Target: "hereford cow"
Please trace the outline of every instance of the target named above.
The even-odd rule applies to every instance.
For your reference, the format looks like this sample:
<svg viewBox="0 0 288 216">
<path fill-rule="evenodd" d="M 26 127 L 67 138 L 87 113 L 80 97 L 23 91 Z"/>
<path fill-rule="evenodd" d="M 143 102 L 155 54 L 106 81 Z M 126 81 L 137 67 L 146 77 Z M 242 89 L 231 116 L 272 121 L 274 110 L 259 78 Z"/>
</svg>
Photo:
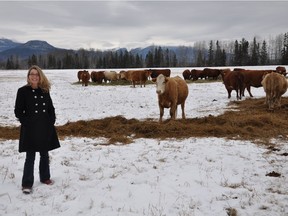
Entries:
<svg viewBox="0 0 288 216">
<path fill-rule="evenodd" d="M 88 71 L 83 71 L 81 74 L 82 86 L 88 86 L 89 81 L 90 79 L 90 75 Z"/>
<path fill-rule="evenodd" d="M 191 71 L 187 69 L 185 70 L 184 70 L 182 74 L 185 81 L 186 80 L 190 80 L 191 75 Z"/>
<path fill-rule="evenodd" d="M 170 77 L 171 73 L 171 70 L 169 69 L 149 69 L 149 70 L 151 73 L 151 78 L 153 82 L 155 82 L 157 77 L 161 74 L 162 74 L 166 77 Z"/>
<path fill-rule="evenodd" d="M 231 98 L 231 94 L 232 90 L 235 90 L 236 92 L 236 98 L 241 100 L 242 96 L 242 91 L 244 90 L 243 85 L 243 78 L 244 80 L 243 74 L 242 74 L 238 71 L 232 71 L 229 69 L 223 69 L 220 74 L 221 74 L 223 82 L 228 93 L 228 98 Z"/>
<path fill-rule="evenodd" d="M 161 74 L 157 77 L 156 82 L 156 92 L 158 95 L 158 102 L 160 113 L 160 117 L 159 121 L 162 122 L 162 120 L 164 113 L 164 108 L 170 108 L 170 113 L 171 119 L 175 120 L 176 118 L 177 111 L 177 107 L 180 103 L 181 104 L 182 114 L 182 119 L 186 119 L 184 110 L 185 106 L 185 102 L 187 98 L 189 92 L 187 83 L 182 78 L 178 76 L 174 77 L 166 77 L 162 74 Z"/>
<path fill-rule="evenodd" d="M 288 84 L 286 78 L 282 75 L 278 73 L 273 72 L 265 75 L 261 83 L 262 83 L 264 90 L 266 94 L 266 98 L 265 102 L 268 106 L 269 111 L 270 110 L 274 110 L 276 104 L 277 107 L 281 107 L 281 97 L 287 90 Z"/>
<path fill-rule="evenodd" d="M 135 88 L 136 83 L 139 83 L 141 88 L 143 84 L 145 88 L 145 86 L 146 82 L 150 76 L 151 75 L 151 71 L 149 70 L 133 70 L 128 72 L 131 74 L 128 75 L 131 82 L 132 82 L 132 86 Z"/>
</svg>

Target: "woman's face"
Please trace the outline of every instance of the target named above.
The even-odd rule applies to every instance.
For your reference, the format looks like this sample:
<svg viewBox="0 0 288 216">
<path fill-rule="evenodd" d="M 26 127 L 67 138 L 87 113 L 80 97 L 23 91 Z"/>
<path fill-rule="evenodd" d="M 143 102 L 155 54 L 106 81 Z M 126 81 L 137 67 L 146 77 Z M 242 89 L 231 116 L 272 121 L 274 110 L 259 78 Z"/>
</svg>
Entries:
<svg viewBox="0 0 288 216">
<path fill-rule="evenodd" d="M 38 71 L 36 69 L 32 69 L 29 74 L 28 76 L 29 80 L 29 84 L 30 83 L 32 87 L 38 87 L 38 84 L 40 79 Z"/>
</svg>

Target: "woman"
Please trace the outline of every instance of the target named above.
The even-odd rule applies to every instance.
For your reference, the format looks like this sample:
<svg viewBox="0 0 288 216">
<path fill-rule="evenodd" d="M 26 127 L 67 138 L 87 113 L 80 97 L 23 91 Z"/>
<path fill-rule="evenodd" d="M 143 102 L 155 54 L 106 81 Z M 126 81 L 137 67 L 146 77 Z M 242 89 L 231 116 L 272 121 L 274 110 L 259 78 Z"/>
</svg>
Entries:
<svg viewBox="0 0 288 216">
<path fill-rule="evenodd" d="M 54 125 L 56 119 L 54 107 L 49 93 L 51 85 L 44 73 L 38 66 L 35 65 L 29 68 L 27 76 L 27 84 L 24 86 L 18 89 L 15 105 L 15 116 L 19 119 L 21 126 L 19 144 L 19 152 L 26 152 L 26 158 L 24 166 L 24 170 L 22 180 L 22 192 L 29 195 L 32 191 L 32 187 L 34 182 L 34 164 L 36 151 L 40 153 L 40 160 L 39 169 L 40 181 L 45 184 L 50 185 L 54 183 L 50 178 L 49 156 L 48 151 L 61 147 L 60 145 Z"/>
</svg>

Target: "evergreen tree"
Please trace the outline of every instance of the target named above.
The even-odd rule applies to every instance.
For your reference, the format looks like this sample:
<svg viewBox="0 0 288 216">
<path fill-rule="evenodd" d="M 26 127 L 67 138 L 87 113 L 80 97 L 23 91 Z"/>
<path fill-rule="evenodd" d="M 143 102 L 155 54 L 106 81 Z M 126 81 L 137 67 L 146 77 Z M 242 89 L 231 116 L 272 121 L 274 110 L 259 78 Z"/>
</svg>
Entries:
<svg viewBox="0 0 288 216">
<path fill-rule="evenodd" d="M 250 65 L 258 65 L 259 63 L 259 45 L 256 40 L 256 37 L 254 37 L 253 42 L 251 54 L 251 60 Z"/>
<path fill-rule="evenodd" d="M 222 52 L 221 48 L 219 44 L 219 43 L 218 39 L 216 42 L 216 46 L 215 59 L 215 66 L 222 66 L 223 60 Z"/>
<path fill-rule="evenodd" d="M 260 65 L 265 65 L 269 64 L 269 59 L 267 49 L 266 41 L 264 40 L 262 44 L 261 50 L 260 53 Z"/>
<path fill-rule="evenodd" d="M 169 67 L 170 65 L 169 50 L 170 49 L 166 48 L 164 56 L 164 65 L 163 66 L 165 67 Z"/>
<path fill-rule="evenodd" d="M 6 66 L 5 68 L 9 70 L 9 69 L 13 69 L 14 68 L 13 61 L 12 62 L 11 57 L 10 57 L 7 59 Z"/>
<path fill-rule="evenodd" d="M 209 46 L 208 55 L 208 66 L 214 66 L 215 65 L 214 62 L 215 64 L 214 60 L 214 56 L 213 43 L 211 39 Z"/>
<path fill-rule="evenodd" d="M 37 65 L 38 64 L 36 55 L 34 53 L 31 58 L 29 55 L 28 62 L 28 67 L 31 67 L 33 65 Z"/>
<path fill-rule="evenodd" d="M 154 58 L 153 54 L 150 50 L 147 54 L 145 59 L 146 67 L 153 67 L 154 65 L 154 60 L 153 62 Z"/>
<path fill-rule="evenodd" d="M 236 40 L 234 44 L 234 51 L 233 64 L 236 66 L 241 65 L 241 58 L 242 60 L 240 46 L 238 42 L 238 40 Z"/>
<path fill-rule="evenodd" d="M 241 65 L 249 65 L 249 43 L 246 39 L 242 38 L 240 45 L 241 49 L 240 48 L 241 56 Z"/>
<path fill-rule="evenodd" d="M 224 48 L 222 51 L 220 62 L 220 66 L 226 66 L 226 59 L 227 61 L 226 52 Z"/>
</svg>

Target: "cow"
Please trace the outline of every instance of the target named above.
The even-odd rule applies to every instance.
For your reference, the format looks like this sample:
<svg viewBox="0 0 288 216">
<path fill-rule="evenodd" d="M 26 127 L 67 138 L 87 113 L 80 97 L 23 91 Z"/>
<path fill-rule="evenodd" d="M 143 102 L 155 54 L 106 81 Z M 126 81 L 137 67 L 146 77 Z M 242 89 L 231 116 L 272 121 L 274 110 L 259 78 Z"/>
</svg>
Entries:
<svg viewBox="0 0 288 216">
<path fill-rule="evenodd" d="M 203 70 L 192 69 L 191 71 L 191 75 L 190 79 L 192 79 L 194 81 L 198 80 L 200 78 L 201 80 L 204 76 L 203 75 Z"/>
<path fill-rule="evenodd" d="M 229 69 L 224 69 L 220 71 L 220 73 L 222 77 L 222 79 L 228 94 L 228 99 L 231 98 L 231 94 L 232 90 L 235 90 L 236 92 L 236 96 L 237 100 L 241 100 L 242 96 L 242 91 L 244 90 L 243 85 L 243 81 L 244 79 L 243 74 L 242 74 L 238 71 L 232 71 Z"/>
<path fill-rule="evenodd" d="M 90 75 L 88 71 L 83 71 L 81 74 L 82 86 L 88 86 L 89 81 L 90 79 Z"/>
<path fill-rule="evenodd" d="M 171 70 L 169 69 L 149 69 L 149 70 L 151 73 L 151 78 L 153 82 L 155 82 L 157 77 L 161 74 L 162 74 L 166 77 L 170 77 L 171 73 Z"/>
<path fill-rule="evenodd" d="M 270 110 L 274 110 L 275 106 L 280 107 L 281 107 L 281 97 L 287 90 L 288 84 L 286 78 L 282 75 L 278 73 L 272 72 L 273 73 L 269 73 L 265 74 L 263 79 L 261 82 L 262 85 L 266 94 L 265 103 L 266 104 L 268 105 L 268 109 Z"/>
<path fill-rule="evenodd" d="M 285 76 L 286 76 L 287 72 L 286 74 L 286 68 L 282 66 L 277 66 L 276 68 L 276 72 L 281 74 Z"/>
<path fill-rule="evenodd" d="M 125 70 L 121 70 L 119 73 L 119 79 L 122 80 L 128 80 L 124 77 L 126 76 L 124 74 L 127 72 Z"/>
<path fill-rule="evenodd" d="M 190 80 L 191 75 L 191 71 L 187 69 L 185 70 L 184 70 L 182 74 L 185 81 L 186 80 Z"/>
<path fill-rule="evenodd" d="M 107 80 L 110 81 L 110 82 L 119 80 L 120 77 L 119 76 L 121 75 L 114 71 L 104 71 L 105 81 L 106 82 Z"/>
<path fill-rule="evenodd" d="M 251 98 L 253 96 L 251 92 L 251 86 L 257 88 L 262 87 L 261 80 L 262 82 L 263 76 L 264 74 L 273 72 L 273 70 L 239 70 L 238 72 L 242 73 L 244 78 L 243 83 L 243 87 L 242 96 L 244 96 L 244 89 L 246 88 Z"/>
<path fill-rule="evenodd" d="M 136 83 L 139 83 L 140 85 L 141 88 L 143 84 L 145 88 L 145 86 L 146 82 L 150 76 L 151 75 L 151 71 L 149 70 L 131 70 L 133 71 L 129 71 L 129 79 L 132 83 L 132 86 L 135 88 Z"/>
<path fill-rule="evenodd" d="M 122 80 L 131 81 L 131 72 L 133 72 L 129 70 L 127 71 L 120 71 L 119 75 L 120 73 L 120 79 Z"/>
<path fill-rule="evenodd" d="M 206 76 L 204 77 L 209 79 L 210 78 L 214 80 L 217 80 L 220 74 L 220 69 L 214 69 L 208 68 L 204 68 L 203 70 L 203 74 Z"/>
<path fill-rule="evenodd" d="M 81 80 L 81 76 L 83 72 L 89 72 L 86 70 L 81 70 L 79 71 L 78 71 L 77 75 L 79 83 Z"/>
<path fill-rule="evenodd" d="M 185 102 L 188 96 L 189 90 L 188 91 L 188 86 L 185 80 L 178 76 L 174 77 L 166 77 L 162 74 L 160 74 L 156 79 L 156 92 L 158 95 L 158 102 L 160 113 L 159 123 L 163 121 L 162 120 L 164 113 L 164 108 L 170 108 L 170 115 L 172 120 L 176 119 L 177 110 L 177 106 L 181 104 L 182 114 L 182 119 L 186 119 L 185 112 Z"/>
<path fill-rule="evenodd" d="M 92 71 L 91 74 L 91 80 L 94 82 L 101 84 L 103 81 L 103 79 L 106 83 L 104 72 L 105 71 Z"/>
</svg>

